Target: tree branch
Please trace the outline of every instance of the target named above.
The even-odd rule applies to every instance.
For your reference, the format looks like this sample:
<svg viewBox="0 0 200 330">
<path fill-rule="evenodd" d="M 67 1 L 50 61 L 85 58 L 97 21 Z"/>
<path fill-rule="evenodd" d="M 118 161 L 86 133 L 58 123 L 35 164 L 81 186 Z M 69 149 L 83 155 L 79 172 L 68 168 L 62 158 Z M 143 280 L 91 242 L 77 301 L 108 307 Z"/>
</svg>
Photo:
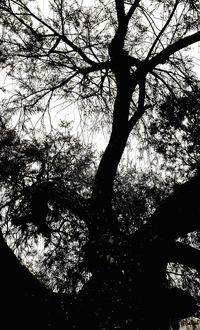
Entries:
<svg viewBox="0 0 200 330">
<path fill-rule="evenodd" d="M 139 95 L 138 106 L 136 111 L 132 117 L 130 118 L 128 123 L 129 131 L 131 131 L 135 125 L 145 112 L 146 108 L 144 105 L 145 99 L 145 90 L 146 80 L 144 77 L 139 84 Z"/>
<path fill-rule="evenodd" d="M 112 62 L 110 61 L 105 61 L 107 62 L 94 63 L 90 66 L 82 68 L 79 68 L 77 67 L 78 72 L 84 75 L 92 72 L 104 70 L 108 70 L 111 69 L 112 65 Z"/>
<path fill-rule="evenodd" d="M 148 61 L 148 64 L 149 72 L 155 68 L 158 64 L 163 64 L 167 61 L 169 57 L 178 51 L 179 51 L 187 47 L 188 46 L 197 42 L 200 41 L 200 31 L 197 32 L 191 35 L 187 36 L 168 46 L 158 54 L 154 56 L 151 60 Z"/>
<path fill-rule="evenodd" d="M 128 23 L 132 16 L 138 6 L 140 2 L 140 0 L 135 0 L 133 4 L 129 10 L 126 16 L 127 23 Z"/>
<path fill-rule="evenodd" d="M 52 324 L 52 327 L 59 330 L 62 322 L 67 322 L 59 300 L 51 290 L 46 288 L 26 267 L 22 265 L 13 252 L 6 243 L 0 230 L 0 243 L 1 265 L 0 280 L 2 284 L 1 295 L 2 304 L 1 307 L 1 321 L 5 323 L 10 329 L 19 328 L 23 330 L 27 329 L 27 319 L 31 320 L 32 328 L 37 328 L 38 324 L 38 320 L 41 327 L 45 329 L 48 324 Z M 66 300 L 69 298 L 65 294 L 64 299 Z M 27 317 L 23 317 L 24 314 Z M 22 317 L 18 316 L 22 315 Z"/>
<path fill-rule="evenodd" d="M 166 22 L 163 27 L 160 31 L 158 35 L 156 37 L 148 53 L 147 58 L 147 60 L 150 56 L 153 50 L 160 38 L 164 32 L 165 30 L 168 26 L 171 20 L 172 19 L 178 5 L 179 1 L 180 0 L 176 0 L 175 4 L 174 5 L 173 9 Z"/>
<path fill-rule="evenodd" d="M 174 242 L 172 243 L 171 243 L 168 250 L 169 258 L 168 262 L 176 262 L 195 269 L 199 272 L 200 272 L 200 250 L 193 247 L 189 245 L 179 242 Z"/>
<path fill-rule="evenodd" d="M 115 3 L 117 15 L 119 25 L 124 23 L 125 16 L 124 1 L 125 0 L 115 0 Z"/>
<path fill-rule="evenodd" d="M 140 245 L 142 250 L 147 247 L 154 242 L 166 242 L 166 244 L 171 241 L 183 236 L 190 232 L 196 231 L 200 230 L 200 210 L 199 203 L 200 181 L 200 176 L 196 175 L 187 182 L 179 186 L 174 193 L 165 199 L 150 218 L 148 222 L 144 225 L 132 236 L 133 244 L 137 246 L 137 249 Z"/>
<path fill-rule="evenodd" d="M 0 230 L 0 243 L 1 263 L 1 273 L 0 275 L 1 283 L 7 284 L 8 287 L 11 292 L 21 291 L 25 290 L 26 291 L 30 291 L 35 294 L 43 292 L 44 294 L 47 290 L 26 267 L 22 265 L 12 251 L 8 246 L 5 241 Z"/>
<path fill-rule="evenodd" d="M 123 49 L 129 21 L 131 18 L 136 8 L 138 7 L 140 0 L 135 0 L 134 4 L 132 5 L 127 14 L 125 16 L 124 0 L 116 0 L 115 2 L 118 21 L 118 27 L 114 37 L 113 38 L 110 44 L 109 48 L 110 54 L 112 58 L 119 57 L 120 54 Z"/>
<path fill-rule="evenodd" d="M 107 209 L 111 207 L 111 203 L 113 188 L 113 184 L 117 169 L 119 163 L 125 147 L 129 134 L 128 120 L 130 107 L 130 103 L 132 98 L 132 94 L 135 84 L 130 77 L 129 68 L 126 67 L 126 63 L 122 62 L 120 68 L 116 67 L 116 71 L 117 93 L 114 106 L 113 115 L 113 121 L 112 130 L 109 142 L 100 162 L 96 175 L 94 184 L 92 197 L 96 205 L 97 203 L 103 209 Z"/>
<path fill-rule="evenodd" d="M 58 183 L 54 184 L 53 182 L 54 186 L 54 193 L 53 197 L 55 197 L 59 202 L 61 204 L 68 210 L 78 217 L 86 223 L 86 225 L 90 226 L 89 220 L 88 213 L 89 200 L 86 199 L 72 189 L 71 189 L 67 187 L 67 188 Z"/>
<path fill-rule="evenodd" d="M 58 32 L 46 22 L 36 15 L 24 4 L 20 4 L 22 8 L 26 10 L 29 15 L 30 15 L 44 26 L 48 28 L 49 30 L 53 32 L 56 37 L 57 37 L 69 46 L 71 47 L 71 49 L 78 53 L 85 62 L 91 65 L 96 64 L 96 63 L 89 58 L 83 51 L 83 50 L 76 45 L 65 36 L 66 35 L 61 34 Z M 12 15 L 23 24 L 28 28 L 30 29 L 30 30 L 35 36 L 38 35 L 33 29 L 29 26 L 16 14 L 11 9 L 3 7 L 2 9 Z"/>
</svg>

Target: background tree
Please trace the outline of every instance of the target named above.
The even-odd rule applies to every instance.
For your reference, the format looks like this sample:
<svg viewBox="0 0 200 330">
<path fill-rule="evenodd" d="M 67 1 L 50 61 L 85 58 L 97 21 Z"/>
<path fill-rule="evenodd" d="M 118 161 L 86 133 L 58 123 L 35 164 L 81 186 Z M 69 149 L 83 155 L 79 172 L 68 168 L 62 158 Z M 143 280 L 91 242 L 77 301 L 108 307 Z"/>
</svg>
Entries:
<svg viewBox="0 0 200 330">
<path fill-rule="evenodd" d="M 7 280 L 7 274 L 19 268 L 17 279 L 11 287 L 9 297 L 20 296 L 20 290 L 16 291 L 15 287 L 22 287 L 21 294 L 29 303 L 30 315 L 39 302 L 44 313 L 43 326 L 56 329 L 64 327 L 83 329 L 87 327 L 94 329 L 145 329 L 149 327 L 155 329 L 177 329 L 179 320 L 194 315 L 198 316 L 199 264 L 199 206 L 198 193 L 200 188 L 199 169 L 199 83 L 187 47 L 200 41 L 198 1 L 122 1 L 98 1 L 90 5 L 83 1 L 71 1 L 57 0 L 46 2 L 18 0 L 2 0 L 0 6 L 1 39 L 0 58 L 2 71 L 1 134 L 0 149 L 1 209 L 2 213 L 1 226 L 4 237 L 16 253 L 49 289 L 42 286 L 25 268 L 20 266 L 1 237 L 4 256 L 10 255 L 10 268 L 6 268 L 3 280 L 9 285 L 12 279 Z M 93 146 L 84 146 L 84 139 L 75 132 L 76 125 L 69 124 L 71 111 L 86 127 L 87 133 L 106 131 L 108 135 L 108 142 L 104 152 L 94 152 Z M 126 166 L 122 156 L 126 148 L 135 148 L 136 142 L 139 146 L 138 155 L 143 161 L 142 169 L 132 162 Z M 60 127 L 53 127 L 51 118 L 55 110 L 65 110 L 69 117 Z M 24 282 L 23 278 L 30 278 L 28 285 L 18 286 Z M 32 280 L 40 293 L 36 295 Z M 20 308 L 12 306 L 18 316 Z M 21 309 L 27 311 L 25 302 Z M 38 320 L 41 315 L 37 309 Z"/>
</svg>

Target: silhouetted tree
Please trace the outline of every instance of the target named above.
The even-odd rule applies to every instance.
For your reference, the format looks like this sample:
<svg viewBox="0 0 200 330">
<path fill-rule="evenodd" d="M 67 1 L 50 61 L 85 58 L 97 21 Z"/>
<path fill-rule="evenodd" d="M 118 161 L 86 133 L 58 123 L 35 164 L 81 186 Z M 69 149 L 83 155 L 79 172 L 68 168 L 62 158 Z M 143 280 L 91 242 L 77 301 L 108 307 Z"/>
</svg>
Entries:
<svg viewBox="0 0 200 330">
<path fill-rule="evenodd" d="M 178 329 L 180 320 L 198 314 L 199 266 L 200 262 L 199 239 L 200 219 L 199 197 L 200 184 L 199 167 L 199 82 L 190 56 L 188 47 L 200 41 L 199 23 L 200 17 L 199 1 L 189 0 L 146 1 L 134 0 L 97 1 L 91 4 L 77 0 L 53 0 L 44 2 L 20 0 L 3 0 L 0 4 L 1 18 L 0 63 L 3 80 L 2 84 L 0 154 L 1 203 L 2 253 L 9 262 L 9 269 L 2 260 L 2 281 L 9 290 L 9 301 L 15 297 L 12 304 L 7 304 L 4 310 L 15 313 L 16 319 L 22 308 L 22 315 L 28 313 L 30 319 L 41 320 L 41 327 L 49 329 L 139 329 Z M 73 126 L 64 120 L 61 126 L 44 133 L 52 125 L 51 114 L 54 108 L 72 111 L 72 104 L 83 125 L 87 125 L 88 134 L 95 130 L 99 135 L 106 128 L 109 137 L 106 149 L 101 155 L 90 146 L 84 147 L 84 140 L 75 136 Z M 42 284 L 20 263 L 5 243 L 5 238 L 20 260 L 28 264 L 30 256 L 33 263 L 36 252 L 35 244 L 40 234 L 43 238 L 44 258 L 29 269 L 35 273 Z M 127 169 L 122 160 L 125 148 L 139 144 L 138 157 L 143 159 L 143 167 L 139 169 L 137 162 L 131 167 L 130 160 Z M 144 164 L 148 154 L 148 167 Z M 8 295 L 6 288 L 3 300 Z M 17 303 L 24 299 L 22 306 Z"/>
</svg>

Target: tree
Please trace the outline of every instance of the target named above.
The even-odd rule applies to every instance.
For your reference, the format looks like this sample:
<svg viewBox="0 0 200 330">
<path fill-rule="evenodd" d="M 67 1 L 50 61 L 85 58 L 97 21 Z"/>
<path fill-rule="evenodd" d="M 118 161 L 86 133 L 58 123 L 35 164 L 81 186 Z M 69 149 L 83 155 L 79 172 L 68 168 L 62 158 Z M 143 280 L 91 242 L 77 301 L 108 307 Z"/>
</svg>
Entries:
<svg viewBox="0 0 200 330">
<path fill-rule="evenodd" d="M 2 213 L 1 225 L 4 237 L 20 256 L 20 250 L 33 257 L 35 252 L 32 238 L 42 234 L 45 241 L 46 254 L 37 275 L 45 285 L 55 289 L 57 295 L 43 287 L 26 268 L 21 266 L 1 237 L 3 254 L 11 254 L 11 269 L 18 269 L 17 281 L 12 282 L 9 268 L 1 280 L 15 284 L 11 286 L 10 296 L 26 296 L 31 312 L 39 302 L 44 314 L 42 325 L 47 328 L 104 329 L 177 329 L 181 319 L 198 314 L 199 262 L 199 218 L 198 193 L 200 188 L 199 167 L 199 82 L 187 51 L 188 47 L 200 41 L 199 22 L 200 9 L 198 1 L 189 0 L 145 1 L 99 1 L 87 6 L 81 1 L 51 0 L 43 9 L 40 1 L 12 0 L 3 0 L 0 5 L 1 41 L 0 60 L 5 82 L 1 89 L 5 95 L 2 99 L 0 158 L 2 193 L 1 207 Z M 45 116 L 51 119 L 50 113 L 56 108 L 69 108 L 74 103 L 84 123 L 91 125 L 92 129 L 106 128 L 110 138 L 101 158 L 74 136 L 70 124 L 65 122 L 59 131 L 53 129 L 47 134 L 42 134 L 34 124 L 41 115 L 42 128 L 46 126 Z M 149 162 L 154 170 L 141 173 L 137 166 L 128 171 L 121 162 L 124 150 L 135 138 L 140 145 L 141 156 L 151 153 Z M 30 278 L 28 285 L 23 285 L 22 293 L 14 290 L 25 278 Z M 39 292 L 33 303 L 34 281 Z M 19 313 L 17 302 L 11 308 Z M 13 117 L 17 125 L 15 130 L 12 125 Z M 189 291 L 176 287 L 180 284 Z M 37 317 L 41 317 L 41 312 L 37 310 Z M 26 303 L 21 306 L 26 311 Z M 56 310 L 56 314 L 46 312 Z"/>
</svg>

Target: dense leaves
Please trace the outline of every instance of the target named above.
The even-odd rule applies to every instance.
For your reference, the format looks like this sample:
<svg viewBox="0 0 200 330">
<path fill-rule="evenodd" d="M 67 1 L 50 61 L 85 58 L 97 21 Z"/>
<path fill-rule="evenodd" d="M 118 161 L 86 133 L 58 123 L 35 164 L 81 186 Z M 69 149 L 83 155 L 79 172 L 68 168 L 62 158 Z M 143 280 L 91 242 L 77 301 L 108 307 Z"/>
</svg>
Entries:
<svg viewBox="0 0 200 330">
<path fill-rule="evenodd" d="M 179 180 L 188 173 L 190 175 L 199 171 L 199 158 L 200 154 L 199 143 L 199 122 L 200 118 L 199 107 L 199 94 L 197 90 L 196 92 L 188 92 L 188 95 L 175 99 L 169 95 L 166 97 L 166 101 L 159 106 L 155 120 L 149 124 L 149 140 L 157 152 L 162 155 L 171 170 L 177 173 Z"/>
</svg>

